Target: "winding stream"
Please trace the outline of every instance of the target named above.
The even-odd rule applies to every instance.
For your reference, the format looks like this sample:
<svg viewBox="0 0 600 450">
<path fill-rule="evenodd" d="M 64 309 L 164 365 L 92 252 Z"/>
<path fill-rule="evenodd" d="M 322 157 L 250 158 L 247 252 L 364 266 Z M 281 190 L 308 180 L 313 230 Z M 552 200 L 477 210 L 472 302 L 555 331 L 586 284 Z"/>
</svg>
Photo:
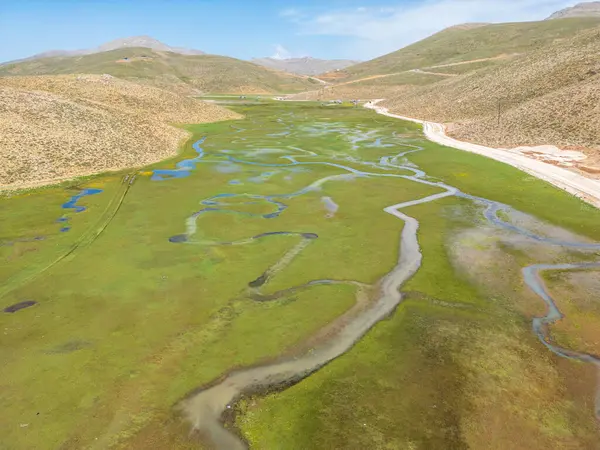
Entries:
<svg viewBox="0 0 600 450">
<path fill-rule="evenodd" d="M 246 448 L 246 444 L 237 435 L 223 427 L 223 413 L 232 408 L 241 396 L 263 391 L 281 389 L 296 383 L 347 351 L 377 323 L 392 313 L 402 300 L 401 287 L 421 266 L 422 256 L 418 238 L 419 221 L 405 212 L 407 208 L 453 196 L 465 198 L 484 206 L 483 216 L 495 226 L 543 244 L 570 247 L 585 250 L 600 250 L 599 243 L 567 242 L 543 236 L 500 219 L 497 213 L 512 211 L 511 207 L 494 201 L 464 193 L 452 186 L 428 178 L 425 172 L 404 159 L 407 154 L 423 150 L 420 146 L 400 142 L 384 143 L 382 138 L 373 136 L 376 131 L 366 133 L 336 126 L 335 133 L 349 133 L 348 140 L 355 150 L 360 142 L 374 140 L 368 147 L 405 147 L 404 151 L 393 156 L 383 156 L 376 162 L 361 161 L 351 156 L 343 158 L 352 163 L 365 165 L 380 172 L 358 170 L 343 164 L 326 161 L 298 161 L 299 158 L 320 158 L 313 152 L 294 147 L 284 146 L 297 153 L 280 157 L 288 163 L 268 163 L 240 158 L 224 151 L 209 155 L 200 147 L 206 138 L 202 138 L 193 145 L 199 156 L 177 163 L 177 170 L 155 170 L 151 180 L 160 181 L 189 176 L 198 163 L 223 164 L 223 160 L 233 164 L 271 168 L 288 169 L 298 166 L 309 167 L 315 165 L 334 167 L 342 170 L 346 173 L 323 177 L 294 192 L 271 195 L 221 193 L 201 201 L 202 208 L 185 220 L 185 233 L 170 237 L 170 242 L 205 246 L 224 245 L 244 245 L 256 240 L 282 235 L 300 239 L 284 256 L 248 285 L 248 298 L 259 301 L 273 300 L 293 291 L 320 284 L 351 284 L 357 287 L 356 305 L 324 328 L 330 331 L 325 338 L 299 357 L 282 357 L 266 364 L 233 371 L 209 386 L 194 393 L 177 405 L 185 414 L 194 429 L 210 439 L 217 448 L 231 450 Z M 199 219 L 215 213 L 231 213 L 267 219 L 273 219 L 283 214 L 288 206 L 285 201 L 317 190 L 325 183 L 347 180 L 357 177 L 395 177 L 438 188 L 440 192 L 429 196 L 389 206 L 383 210 L 399 219 L 400 237 L 397 264 L 373 286 L 367 287 L 355 281 L 316 280 L 269 295 L 263 295 L 260 289 L 319 236 L 306 230 L 272 231 L 231 242 L 195 240 Z M 524 282 L 547 304 L 548 310 L 546 316 L 533 319 L 532 328 L 542 343 L 553 352 L 562 357 L 591 363 L 600 368 L 598 357 L 561 348 L 553 344 L 547 326 L 563 317 L 538 273 L 545 270 L 576 270 L 600 268 L 600 263 L 546 265 L 540 264 L 523 268 Z M 279 123 L 285 126 L 284 131 L 268 134 L 277 146 L 282 144 L 274 139 L 297 133 L 323 133 L 323 128 L 317 127 L 300 129 L 279 119 Z M 239 207 L 258 202 L 271 205 L 273 209 L 267 213 L 240 212 Z M 326 207 L 337 210 L 337 205 L 328 197 L 322 197 Z M 596 403 L 596 414 L 600 419 L 600 397 Z M 391 170 L 405 171 L 410 174 L 384 173 Z M 267 153 L 255 152 L 255 157 Z M 240 133 L 244 129 L 236 129 L 235 134 Z"/>
</svg>

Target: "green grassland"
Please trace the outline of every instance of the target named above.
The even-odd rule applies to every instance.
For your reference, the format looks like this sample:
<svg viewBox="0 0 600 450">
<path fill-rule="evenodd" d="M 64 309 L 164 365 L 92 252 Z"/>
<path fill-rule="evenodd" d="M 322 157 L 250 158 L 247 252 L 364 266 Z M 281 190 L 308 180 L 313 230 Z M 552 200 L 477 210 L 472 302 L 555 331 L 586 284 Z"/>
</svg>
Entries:
<svg viewBox="0 0 600 450">
<path fill-rule="evenodd" d="M 0 276 L 3 281 L 0 292 L 4 294 L 55 262 L 74 247 L 87 244 L 94 239 L 97 232 L 110 222 L 123 192 L 121 176 L 111 175 L 98 179 L 73 181 L 35 191 L 24 191 L 17 194 L 8 194 L 1 199 L 3 207 L 0 211 L 0 219 L 3 225 L 0 237 L 2 260 L 0 267 Z M 70 197 L 79 193 L 83 184 L 87 187 L 100 188 L 104 190 L 104 194 L 86 197 L 85 204 L 88 209 L 84 215 L 70 211 L 60 209 L 60 205 L 67 202 Z M 71 230 L 67 233 L 60 233 L 62 225 L 56 221 L 64 214 L 70 217 Z M 52 243 L 47 246 L 45 241 L 31 242 L 36 237 L 50 238 Z M 25 241 L 15 241 L 14 230 L 19 230 L 18 237 Z"/>
<path fill-rule="evenodd" d="M 569 194 L 551 185 L 523 172 L 516 170 L 510 166 L 484 157 L 475 157 L 470 153 L 441 146 L 428 142 L 423 145 L 428 151 L 411 155 L 411 160 L 430 175 L 471 194 L 508 204 L 521 211 L 532 214 L 541 219 L 594 239 L 600 239 L 600 210 Z"/>
<path fill-rule="evenodd" d="M 200 201 L 221 193 L 273 195 L 293 193 L 322 178 L 348 173 L 334 166 L 265 167 L 226 162 L 228 155 L 265 164 L 288 164 L 281 156 L 311 151 L 318 156 L 297 156 L 297 161 L 337 163 L 368 172 L 407 175 L 406 169 L 385 170 L 365 164 L 402 151 L 401 142 L 426 148 L 407 157 L 429 174 L 469 193 L 500 201 L 591 238 L 600 238 L 600 212 L 561 191 L 498 162 L 426 142 L 416 125 L 379 116 L 362 109 L 303 103 L 249 102 L 233 107 L 246 117 L 240 121 L 188 126 L 193 135 L 179 157 L 138 171 L 136 181 L 126 192 L 120 174 L 109 174 L 60 186 L 0 198 L 3 243 L 15 238 L 45 235 L 47 240 L 0 246 L 0 277 L 9 288 L 0 297 L 3 307 L 30 298 L 39 304 L 0 318 L 2 330 L 0 385 L 3 444 L 9 449 L 80 448 L 195 448 L 199 445 L 173 407 L 187 394 L 236 368 L 264 362 L 293 349 L 355 304 L 355 288 L 347 285 L 313 286 L 264 304 L 251 301 L 246 287 L 300 241 L 298 236 L 275 235 L 243 245 L 212 246 L 194 245 L 198 241 L 232 241 L 279 230 L 319 234 L 310 244 L 263 289 L 267 294 L 324 278 L 374 284 L 395 265 L 402 222 L 383 211 L 384 207 L 437 193 L 440 189 L 399 178 L 373 176 L 331 181 L 300 196 L 281 200 L 289 207 L 274 219 L 208 212 L 196 218 L 197 232 L 190 244 L 175 244 L 168 238 L 186 232 L 186 218 L 203 207 Z M 469 201 L 452 197 L 406 210 L 421 221 L 419 236 L 425 263 L 405 287 L 406 299 L 391 317 L 378 325 L 348 353 L 285 392 L 243 399 L 235 423 L 253 448 L 277 449 L 336 448 L 506 448 L 518 432 L 524 448 L 588 448 L 599 439 L 589 403 L 594 387 L 564 380 L 589 380 L 589 367 L 556 359 L 530 332 L 529 317 L 512 308 L 514 278 L 501 293 L 492 291 L 457 268 L 447 248 L 457 234 L 481 222 L 481 211 Z M 173 168 L 175 162 L 197 156 L 191 145 L 203 136 L 206 155 L 189 177 L 162 181 L 151 181 L 151 170 Z M 102 187 L 105 192 L 79 200 L 88 210 L 72 215 L 68 234 L 57 232 L 62 203 L 81 187 Z M 240 212 L 271 213 L 274 205 L 258 201 L 240 206 Z M 329 219 L 320 199 L 329 195 L 340 207 Z M 349 137 L 371 132 L 366 139 L 352 143 Z M 259 182 L 250 181 L 266 171 L 275 172 Z M 392 147 L 371 146 L 377 137 Z M 69 257 L 47 267 L 69 251 Z"/>
</svg>

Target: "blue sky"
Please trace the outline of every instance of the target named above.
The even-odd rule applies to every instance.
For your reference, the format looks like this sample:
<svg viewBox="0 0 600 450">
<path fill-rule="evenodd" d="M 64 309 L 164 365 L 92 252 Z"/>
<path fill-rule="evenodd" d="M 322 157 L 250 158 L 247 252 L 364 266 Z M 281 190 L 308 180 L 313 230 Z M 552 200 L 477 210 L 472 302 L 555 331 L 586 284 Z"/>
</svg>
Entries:
<svg viewBox="0 0 600 450">
<path fill-rule="evenodd" d="M 451 25 L 468 22 L 495 22 L 540 20 L 557 10 L 578 2 L 561 0 L 335 0 L 110 0 L 0 0 L 0 61 L 13 60 L 51 49 L 76 49 L 93 47 L 113 39 L 137 35 L 149 35 L 173 46 L 181 46 L 244 59 L 260 56 L 306 56 L 333 58 L 368 59 L 395 50 Z"/>
</svg>

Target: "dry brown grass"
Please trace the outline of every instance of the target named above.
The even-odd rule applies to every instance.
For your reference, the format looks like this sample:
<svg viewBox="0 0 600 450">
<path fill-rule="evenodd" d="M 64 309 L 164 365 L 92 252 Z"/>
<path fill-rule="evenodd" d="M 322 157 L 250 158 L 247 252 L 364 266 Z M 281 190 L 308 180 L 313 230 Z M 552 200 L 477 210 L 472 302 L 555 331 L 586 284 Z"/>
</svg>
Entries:
<svg viewBox="0 0 600 450">
<path fill-rule="evenodd" d="M 522 145 L 539 145 L 550 144 L 569 149 L 588 149 L 591 157 L 595 158 L 600 151 L 600 76 L 596 76 L 587 81 L 570 86 L 529 101 L 510 109 L 502 114 L 499 127 L 497 118 L 489 115 L 481 120 L 466 121 L 457 125 L 452 134 L 459 139 L 469 141 L 476 141 L 492 147 L 516 147 Z"/>
<path fill-rule="evenodd" d="M 68 75 L 60 76 L 20 77 L 0 78 L 0 186 L 5 190 L 46 184 L 78 176 L 150 164 L 174 155 L 188 132 L 168 124 L 175 123 L 202 123 L 236 118 L 241 116 L 224 108 L 162 90 L 100 75 Z"/>
<path fill-rule="evenodd" d="M 383 104 L 393 112 L 430 121 L 453 123 L 451 134 L 457 138 L 492 146 L 512 147 L 522 145 L 552 144 L 565 148 L 588 149 L 593 156 L 600 153 L 600 61 L 597 56 L 600 52 L 600 27 L 580 33 L 576 37 L 514 59 L 506 63 L 429 85 L 406 89 Z M 502 112 L 498 126 L 498 103 Z"/>
<path fill-rule="evenodd" d="M 346 68 L 349 79 L 356 79 L 379 74 L 386 74 L 452 63 L 495 57 L 504 54 L 525 54 L 553 46 L 557 42 L 570 39 L 582 31 L 598 27 L 600 23 L 599 18 L 574 18 L 565 20 L 491 24 L 472 27 L 452 27 L 435 34 L 423 40 L 386 55 Z"/>
</svg>

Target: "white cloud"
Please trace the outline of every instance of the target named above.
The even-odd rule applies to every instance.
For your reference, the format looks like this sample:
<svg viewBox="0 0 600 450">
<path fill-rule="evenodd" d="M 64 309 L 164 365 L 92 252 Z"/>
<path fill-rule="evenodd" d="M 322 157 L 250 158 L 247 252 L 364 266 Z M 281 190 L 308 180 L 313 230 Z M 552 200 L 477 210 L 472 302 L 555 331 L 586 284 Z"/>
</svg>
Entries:
<svg viewBox="0 0 600 450">
<path fill-rule="evenodd" d="M 294 8 L 288 8 L 284 10 L 282 10 L 279 14 L 279 16 L 284 17 L 291 18 L 298 17 L 302 15 L 298 9 Z"/>
<path fill-rule="evenodd" d="M 358 58 L 368 58 L 392 51 L 428 36 L 449 26 L 470 22 L 504 22 L 541 20 L 557 10 L 573 5 L 577 1 L 557 0 L 427 0 L 423 1 L 395 6 L 373 6 L 329 11 L 308 15 L 297 10 L 284 17 L 298 25 L 300 34 L 312 35 L 344 36 L 349 38 Z"/>
<path fill-rule="evenodd" d="M 270 58 L 282 60 L 280 59 L 286 59 L 291 58 L 291 54 L 285 47 L 280 44 L 274 45 L 275 49 L 275 53 Z"/>
</svg>

